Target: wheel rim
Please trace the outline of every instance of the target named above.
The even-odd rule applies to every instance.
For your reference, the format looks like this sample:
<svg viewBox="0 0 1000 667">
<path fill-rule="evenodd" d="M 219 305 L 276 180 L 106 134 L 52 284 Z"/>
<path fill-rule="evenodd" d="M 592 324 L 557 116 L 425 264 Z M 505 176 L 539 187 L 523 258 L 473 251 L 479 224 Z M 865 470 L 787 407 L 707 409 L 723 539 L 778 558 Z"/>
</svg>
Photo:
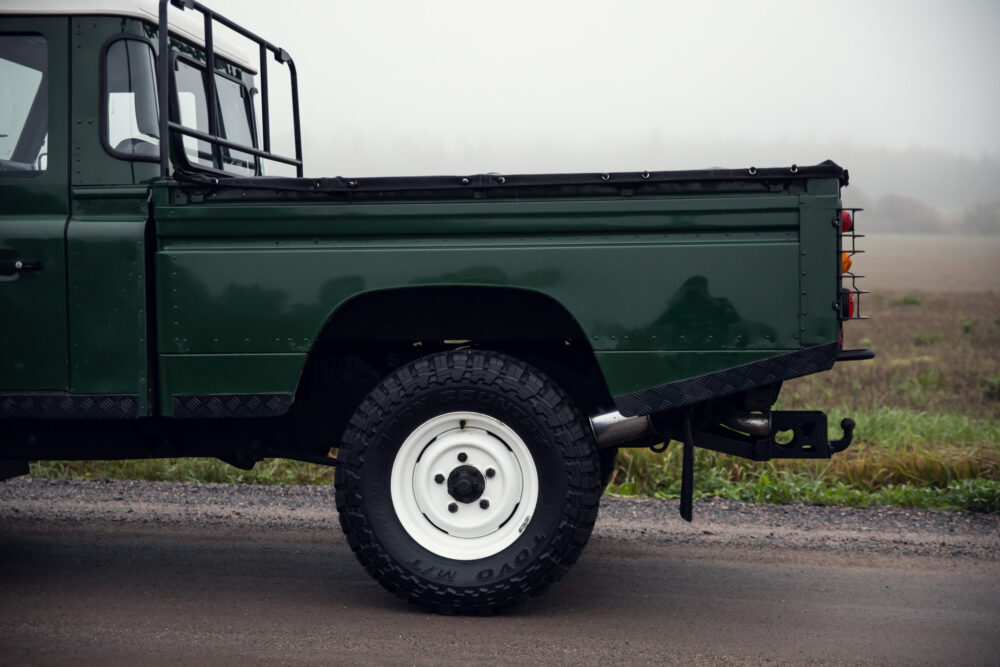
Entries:
<svg viewBox="0 0 1000 667">
<path fill-rule="evenodd" d="M 538 501 L 538 475 L 530 452 L 522 439 L 509 427 L 495 418 L 476 412 L 452 412 L 435 417 L 418 426 L 403 442 L 393 463 L 390 484 L 393 507 L 404 529 L 422 547 L 440 556 L 458 560 L 474 560 L 496 554 L 514 542 L 529 523 Z"/>
</svg>

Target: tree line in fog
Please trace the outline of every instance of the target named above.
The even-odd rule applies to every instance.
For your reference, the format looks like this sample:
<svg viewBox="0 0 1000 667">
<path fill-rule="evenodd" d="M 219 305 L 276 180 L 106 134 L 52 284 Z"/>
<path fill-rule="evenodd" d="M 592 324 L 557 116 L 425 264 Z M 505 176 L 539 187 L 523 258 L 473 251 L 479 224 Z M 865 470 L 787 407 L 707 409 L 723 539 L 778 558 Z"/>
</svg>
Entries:
<svg viewBox="0 0 1000 667">
<path fill-rule="evenodd" d="M 977 202 L 960 210 L 943 212 L 919 199 L 892 193 L 873 199 L 858 190 L 845 195 L 845 205 L 864 209 L 859 218 L 864 220 L 868 229 L 874 232 L 919 233 L 1000 234 L 1000 200 Z"/>
</svg>

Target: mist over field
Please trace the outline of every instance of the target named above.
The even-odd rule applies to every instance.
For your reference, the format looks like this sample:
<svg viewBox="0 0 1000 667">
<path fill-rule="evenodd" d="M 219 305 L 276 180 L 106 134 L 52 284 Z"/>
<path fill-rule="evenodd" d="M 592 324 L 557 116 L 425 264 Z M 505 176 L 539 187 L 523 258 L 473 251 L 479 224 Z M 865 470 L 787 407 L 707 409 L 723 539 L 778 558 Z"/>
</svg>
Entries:
<svg viewBox="0 0 1000 667">
<path fill-rule="evenodd" d="M 373 137 L 358 132 L 355 136 L 337 138 L 336 143 L 345 145 L 343 152 L 316 151 L 310 160 L 311 146 L 306 146 L 306 157 L 313 175 L 374 176 L 429 173 L 515 173 L 637 171 L 724 167 L 775 166 L 815 164 L 829 158 L 850 170 L 850 184 L 843 192 L 845 205 L 865 208 L 864 218 L 869 230 L 890 233 L 941 233 L 1000 234 L 1000 160 L 983 154 L 976 159 L 945 150 L 914 147 L 899 149 L 845 142 L 755 141 L 671 140 L 655 134 L 611 141 L 599 137 L 575 143 L 545 143 L 526 146 L 520 152 L 487 140 L 468 140 L 460 146 L 425 134 L 405 138 Z"/>
</svg>

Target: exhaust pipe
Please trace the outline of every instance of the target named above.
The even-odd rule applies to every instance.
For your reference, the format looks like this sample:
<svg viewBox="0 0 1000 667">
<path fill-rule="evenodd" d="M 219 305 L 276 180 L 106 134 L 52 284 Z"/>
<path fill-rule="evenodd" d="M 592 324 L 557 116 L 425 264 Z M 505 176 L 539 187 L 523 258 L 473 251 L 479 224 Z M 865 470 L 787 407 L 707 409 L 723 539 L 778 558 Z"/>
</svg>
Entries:
<svg viewBox="0 0 1000 667">
<path fill-rule="evenodd" d="M 648 415 L 633 417 L 626 417 L 617 411 L 597 415 L 589 419 L 599 449 L 615 447 L 627 444 L 635 444 L 646 440 L 657 434 Z"/>
<path fill-rule="evenodd" d="M 657 431 L 648 415 L 627 417 L 616 410 L 591 417 L 589 421 L 599 449 L 623 446 L 647 446 L 655 444 L 663 440 L 665 436 Z M 736 410 L 728 410 L 716 422 L 736 431 L 756 436 L 770 436 L 772 431 L 772 421 L 770 413 L 745 412 Z"/>
<path fill-rule="evenodd" d="M 767 436 L 771 435 L 772 429 L 771 413 L 755 413 L 732 410 L 727 412 L 724 417 L 719 423 L 734 430 L 756 436 Z"/>
</svg>

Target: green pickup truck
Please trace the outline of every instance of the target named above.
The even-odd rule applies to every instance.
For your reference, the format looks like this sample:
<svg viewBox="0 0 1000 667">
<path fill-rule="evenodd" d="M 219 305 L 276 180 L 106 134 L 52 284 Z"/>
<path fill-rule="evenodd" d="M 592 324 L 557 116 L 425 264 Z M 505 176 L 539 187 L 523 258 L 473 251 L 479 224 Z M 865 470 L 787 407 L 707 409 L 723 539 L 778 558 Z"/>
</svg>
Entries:
<svg viewBox="0 0 1000 667">
<path fill-rule="evenodd" d="M 357 178 L 303 178 L 296 71 L 289 53 L 193 0 L 105 1 L 83 10 L 77 3 L 49 1 L 0 10 L 0 471 L 5 478 L 26 472 L 28 460 L 209 456 L 246 468 L 269 456 L 336 466 L 337 510 L 348 541 L 367 571 L 393 593 L 442 613 L 490 613 L 541 592 L 567 572 L 587 542 L 619 448 L 684 443 L 681 515 L 691 518 L 693 447 L 702 447 L 759 461 L 779 457 L 827 458 L 850 444 L 854 422 L 842 421 L 843 437 L 830 440 L 825 413 L 772 411 L 783 381 L 830 369 L 836 362 L 872 358 L 870 350 L 842 350 L 842 323 L 860 316 L 860 291 L 848 266 L 857 251 L 853 214 L 840 203 L 848 172 L 832 162 L 808 166 L 655 172 Z M 289 89 L 292 155 L 272 149 L 271 99 L 278 72 Z M 214 37 L 218 30 L 251 46 L 252 59 Z"/>
</svg>

